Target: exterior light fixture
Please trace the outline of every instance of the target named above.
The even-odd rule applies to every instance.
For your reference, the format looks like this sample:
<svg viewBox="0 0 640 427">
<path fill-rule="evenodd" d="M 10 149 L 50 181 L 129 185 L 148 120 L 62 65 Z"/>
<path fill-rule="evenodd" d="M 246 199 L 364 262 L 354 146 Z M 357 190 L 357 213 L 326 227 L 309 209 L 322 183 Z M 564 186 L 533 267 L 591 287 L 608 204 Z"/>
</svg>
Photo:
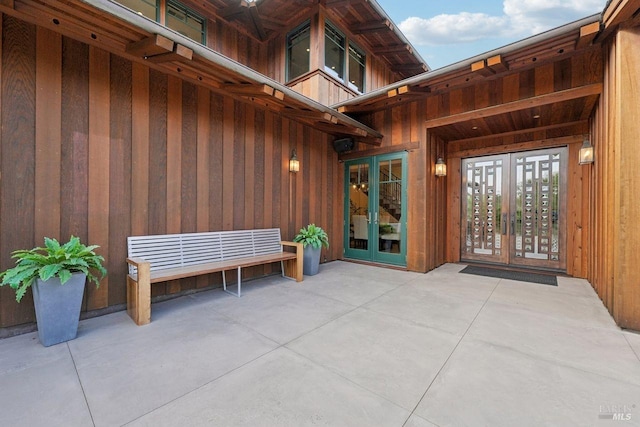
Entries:
<svg viewBox="0 0 640 427">
<path fill-rule="evenodd" d="M 587 137 L 583 142 L 582 146 L 579 151 L 579 164 L 582 165 L 592 164 L 594 161 L 594 148 Z"/>
<path fill-rule="evenodd" d="M 443 159 L 442 157 L 438 157 L 438 158 L 435 165 L 435 175 L 438 177 L 442 177 L 446 176 L 446 164 Z"/>
<path fill-rule="evenodd" d="M 289 161 L 289 171 L 295 173 L 299 172 L 299 168 L 300 166 L 299 161 L 297 157 L 297 154 L 296 149 L 293 149 L 291 157 Z"/>
</svg>

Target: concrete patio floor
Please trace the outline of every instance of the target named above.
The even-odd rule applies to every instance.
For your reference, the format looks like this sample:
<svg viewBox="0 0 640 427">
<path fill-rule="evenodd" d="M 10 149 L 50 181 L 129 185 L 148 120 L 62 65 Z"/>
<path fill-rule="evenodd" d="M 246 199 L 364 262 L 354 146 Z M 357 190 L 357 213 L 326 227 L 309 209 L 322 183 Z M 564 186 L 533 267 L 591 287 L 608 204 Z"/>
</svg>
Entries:
<svg viewBox="0 0 640 427">
<path fill-rule="evenodd" d="M 0 340 L 0 425 L 5 426 L 311 426 L 585 426 L 640 425 L 640 335 L 619 330 L 586 280 L 559 277 L 557 287 L 460 274 L 463 265 L 447 264 L 425 275 L 342 262 L 322 265 L 319 274 L 297 283 L 275 276 L 245 283 L 241 299 L 215 289 L 152 305 L 152 323 L 139 328 L 122 312 L 82 321 L 76 340 L 47 348 L 41 346 L 35 333 Z"/>
</svg>

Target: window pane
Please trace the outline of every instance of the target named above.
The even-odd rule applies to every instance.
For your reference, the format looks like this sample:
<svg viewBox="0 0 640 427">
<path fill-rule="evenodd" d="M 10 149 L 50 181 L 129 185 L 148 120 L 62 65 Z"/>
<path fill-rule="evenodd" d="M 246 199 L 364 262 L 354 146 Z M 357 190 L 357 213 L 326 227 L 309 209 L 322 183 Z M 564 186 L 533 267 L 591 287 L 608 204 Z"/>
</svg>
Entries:
<svg viewBox="0 0 640 427">
<path fill-rule="evenodd" d="M 167 5 L 166 20 L 166 26 L 193 40 L 205 44 L 205 20 L 201 16 L 182 5 L 175 2 L 169 2 Z"/>
<path fill-rule="evenodd" d="M 287 37 L 287 49 L 288 59 L 287 76 L 288 80 L 292 80 L 306 73 L 310 70 L 310 27 L 307 23 L 306 25 L 291 33 Z"/>
<path fill-rule="evenodd" d="M 363 52 L 358 49 L 354 46 L 350 44 L 349 49 L 349 86 L 361 93 L 364 93 L 365 73 L 365 68 L 366 58 Z"/>
<path fill-rule="evenodd" d="M 325 70 L 333 74 L 341 79 L 344 77 L 345 47 L 345 38 L 331 26 L 328 23 L 325 27 Z"/>
<path fill-rule="evenodd" d="M 157 20 L 157 6 L 155 0 L 118 0 L 120 4 L 121 4 L 135 11 L 139 14 L 145 16 L 150 19 Z"/>
</svg>

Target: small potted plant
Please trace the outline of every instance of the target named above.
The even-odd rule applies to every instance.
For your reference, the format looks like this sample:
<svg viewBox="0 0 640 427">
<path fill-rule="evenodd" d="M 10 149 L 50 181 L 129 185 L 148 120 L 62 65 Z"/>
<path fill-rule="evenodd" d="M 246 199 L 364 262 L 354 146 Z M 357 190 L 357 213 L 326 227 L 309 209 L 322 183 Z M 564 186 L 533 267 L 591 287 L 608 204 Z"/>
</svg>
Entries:
<svg viewBox="0 0 640 427">
<path fill-rule="evenodd" d="M 28 289 L 32 287 L 39 337 L 42 344 L 48 346 L 76 338 L 86 278 L 98 285 L 107 272 L 103 266 L 104 258 L 93 251 L 99 246 L 86 246 L 80 242 L 79 237 L 72 236 L 69 242 L 61 245 L 56 239 L 44 238 L 45 247 L 37 247 L 30 250 L 17 250 L 12 253 L 12 258 L 16 259 L 16 266 L 0 273 L 0 286 L 8 285 L 16 291 L 16 301 L 20 302 Z"/>
<path fill-rule="evenodd" d="M 294 238 L 294 242 L 299 242 L 303 244 L 304 251 L 303 254 L 303 273 L 306 275 L 314 275 L 318 273 L 321 251 L 322 246 L 328 249 L 329 245 L 327 233 L 320 227 L 319 227 L 314 224 L 310 224 L 306 227 L 301 228 L 299 232 Z"/>
</svg>

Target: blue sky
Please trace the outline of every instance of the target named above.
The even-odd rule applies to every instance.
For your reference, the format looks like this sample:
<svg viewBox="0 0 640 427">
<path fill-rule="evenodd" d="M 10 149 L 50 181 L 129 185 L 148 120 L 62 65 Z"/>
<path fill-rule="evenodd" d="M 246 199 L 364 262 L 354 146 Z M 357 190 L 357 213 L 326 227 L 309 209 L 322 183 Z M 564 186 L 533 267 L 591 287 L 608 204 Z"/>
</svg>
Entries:
<svg viewBox="0 0 640 427">
<path fill-rule="evenodd" d="M 474 56 L 593 14 L 602 12 L 607 0 L 422 0 L 376 0 L 387 13 L 419 52 L 433 70 Z"/>
</svg>

